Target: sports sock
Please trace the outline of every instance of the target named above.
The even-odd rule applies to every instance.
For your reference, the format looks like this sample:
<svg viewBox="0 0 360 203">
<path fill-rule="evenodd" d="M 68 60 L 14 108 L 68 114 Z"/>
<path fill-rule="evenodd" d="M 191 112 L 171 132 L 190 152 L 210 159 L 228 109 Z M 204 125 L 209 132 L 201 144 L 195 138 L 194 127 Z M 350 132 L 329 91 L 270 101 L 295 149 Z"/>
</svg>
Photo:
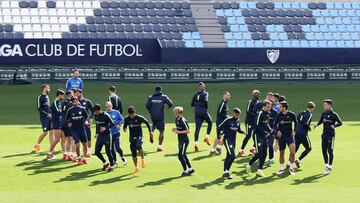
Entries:
<svg viewBox="0 0 360 203">
<path fill-rule="evenodd" d="M 284 170 L 284 164 L 280 164 L 280 170 Z"/>
<path fill-rule="evenodd" d="M 198 141 L 196 141 L 195 144 L 198 145 Z"/>
<path fill-rule="evenodd" d="M 262 172 L 262 169 L 258 169 L 257 172 Z"/>
<path fill-rule="evenodd" d="M 209 135 L 207 133 L 206 138 L 209 138 Z"/>
</svg>

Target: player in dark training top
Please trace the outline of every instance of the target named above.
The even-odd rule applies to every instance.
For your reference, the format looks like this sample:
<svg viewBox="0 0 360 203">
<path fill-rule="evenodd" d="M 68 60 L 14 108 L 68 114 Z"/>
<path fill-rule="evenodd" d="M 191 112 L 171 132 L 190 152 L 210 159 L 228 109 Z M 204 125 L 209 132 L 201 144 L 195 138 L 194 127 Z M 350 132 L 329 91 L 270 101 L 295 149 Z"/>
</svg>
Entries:
<svg viewBox="0 0 360 203">
<path fill-rule="evenodd" d="M 269 123 L 269 115 L 271 108 L 272 103 L 268 100 L 263 101 L 263 108 L 258 114 L 256 118 L 255 125 L 254 136 L 253 138 L 255 143 L 256 149 L 256 153 L 249 162 L 246 166 L 246 170 L 248 174 L 251 174 L 251 166 L 255 161 L 259 159 L 259 164 L 258 169 L 256 174 L 261 177 L 265 177 L 264 173 L 263 172 L 263 166 L 265 162 L 266 156 L 267 158 L 268 141 L 268 137 L 270 137 L 273 130 L 270 126 Z"/>
<path fill-rule="evenodd" d="M 128 108 L 128 112 L 129 116 L 127 116 L 124 120 L 124 122 L 123 129 L 125 133 L 129 127 L 130 134 L 129 132 L 130 147 L 133 160 L 135 166 L 134 171 L 135 175 L 139 172 L 138 163 L 137 153 L 139 152 L 142 160 L 141 161 L 141 167 L 145 169 L 145 163 L 144 150 L 142 146 L 143 140 L 143 133 L 141 125 L 144 123 L 148 129 L 149 130 L 150 138 L 150 142 L 153 143 L 153 133 L 150 124 L 146 118 L 140 115 L 136 114 L 136 112 L 135 107 L 131 106 L 129 107 Z"/>
<path fill-rule="evenodd" d="M 280 101 L 280 111 L 275 118 L 275 130 L 277 131 L 277 135 L 279 144 L 280 156 L 279 160 L 280 164 L 280 170 L 276 173 L 279 175 L 284 173 L 285 169 L 284 165 L 285 159 L 285 154 L 286 144 L 289 148 L 290 154 L 289 164 L 289 168 L 288 170 L 291 175 L 295 175 L 294 168 L 293 170 L 293 166 L 295 159 L 295 140 L 294 140 L 296 125 L 297 127 L 297 121 L 296 117 L 294 113 L 288 110 L 288 104 L 286 101 L 282 101 L 281 103 Z"/>
<path fill-rule="evenodd" d="M 87 138 L 88 153 L 87 153 L 86 157 L 90 157 L 91 155 L 91 140 L 92 136 L 91 131 L 91 125 L 93 121 L 94 114 L 93 105 L 91 101 L 83 96 L 83 93 L 81 89 L 75 89 L 74 91 L 75 95 L 79 98 L 79 105 L 85 108 L 86 111 L 88 115 L 88 123 L 90 124 L 85 126 L 85 127 Z"/>
<path fill-rule="evenodd" d="M 86 111 L 85 108 L 79 105 L 79 101 L 77 97 L 74 95 L 71 99 L 73 105 L 72 107 L 68 109 L 67 114 L 68 127 L 70 128 L 70 133 L 72 136 L 75 143 L 78 165 L 85 164 L 87 164 L 86 156 L 87 154 L 87 137 L 85 129 L 85 126 L 89 125 L 88 120 L 88 116 Z M 83 156 L 81 159 L 80 154 L 80 142 L 82 143 L 83 149 Z"/>
<path fill-rule="evenodd" d="M 96 136 L 95 155 L 102 161 L 103 165 L 103 170 L 107 170 L 109 172 L 113 170 L 114 166 L 114 160 L 111 151 L 111 138 L 110 131 L 113 126 L 114 128 L 114 123 L 111 117 L 108 113 L 102 111 L 101 108 L 100 104 L 96 104 L 94 107 L 95 116 L 94 117 L 96 124 Z M 105 146 L 105 149 L 109 162 L 106 161 L 101 152 L 103 146 Z"/>
<path fill-rule="evenodd" d="M 324 175 L 326 175 L 330 173 L 332 169 L 333 160 L 334 156 L 333 152 L 334 148 L 335 136 L 335 128 L 342 126 L 342 122 L 340 118 L 337 113 L 333 111 L 333 101 L 329 99 L 325 100 L 324 101 L 324 105 L 323 103 L 324 110 L 318 122 L 314 128 L 315 128 L 320 125 L 323 124 L 322 142 L 322 151 L 325 164 L 325 170 Z"/>
<path fill-rule="evenodd" d="M 232 179 L 232 177 L 230 174 L 230 168 L 236 156 L 235 150 L 236 146 L 236 134 L 239 133 L 245 134 L 245 132 L 241 130 L 240 121 L 240 116 L 241 112 L 239 108 L 234 108 L 233 112 L 233 116 L 226 119 L 219 125 L 220 132 L 224 134 L 224 144 L 227 152 L 226 157 L 224 163 L 224 167 L 223 178 L 226 179 Z"/>
<path fill-rule="evenodd" d="M 190 133 L 189 126 L 186 120 L 182 115 L 183 111 L 183 108 L 178 106 L 173 109 L 173 110 L 175 117 L 175 122 L 176 128 L 171 129 L 173 132 L 178 135 L 178 158 L 183 168 L 183 172 L 182 172 L 181 176 L 186 176 L 190 175 L 196 171 L 192 168 L 192 167 L 188 158 L 186 154 L 186 151 L 189 144 L 189 140 L 188 135 Z"/>
<path fill-rule="evenodd" d="M 310 125 L 312 120 L 312 114 L 311 114 L 315 109 L 315 103 L 311 101 L 307 103 L 307 109 L 303 111 L 298 113 L 297 120 L 298 122 L 297 127 L 295 132 L 296 154 L 299 149 L 300 145 L 303 145 L 305 149 L 301 154 L 298 159 L 295 160 L 295 163 L 299 169 L 300 167 L 300 162 L 312 149 L 310 140 L 308 136 L 308 132 L 312 129 Z"/>
<path fill-rule="evenodd" d="M 205 121 L 208 123 L 206 137 L 204 138 L 204 142 L 206 142 L 209 146 L 211 145 L 209 136 L 210 136 L 211 131 L 212 127 L 212 120 L 210 115 L 208 112 L 208 100 L 209 94 L 205 90 L 205 85 L 203 82 L 199 82 L 201 83 L 198 83 L 199 90 L 195 93 L 192 99 L 191 106 L 192 107 L 194 107 L 195 113 L 195 131 L 194 135 L 195 141 L 195 151 L 200 151 L 198 142 L 200 130 L 203 122 Z"/>
<path fill-rule="evenodd" d="M 269 125 L 273 131 L 269 134 L 271 135 L 267 138 L 268 140 L 269 158 L 269 160 L 268 165 L 272 165 L 274 162 L 275 153 L 274 146 L 274 142 L 276 138 L 277 140 L 274 128 L 275 124 L 275 118 L 278 113 L 279 112 L 274 109 L 275 105 L 276 104 L 274 99 L 271 99 L 270 102 L 272 103 L 270 112 L 269 113 Z"/>
<path fill-rule="evenodd" d="M 53 152 L 55 148 L 55 147 L 60 140 L 61 139 L 61 135 L 62 115 L 62 105 L 61 103 L 64 98 L 65 91 L 59 89 L 56 93 L 56 98 L 54 102 L 52 102 L 51 107 L 51 116 L 52 114 L 51 121 L 51 128 L 50 135 L 53 135 L 53 141 L 50 145 L 50 147 L 49 151 L 47 155 L 48 158 L 53 158 Z M 63 145 L 62 147 L 62 151 L 64 151 Z"/>
<path fill-rule="evenodd" d="M 71 160 L 75 162 L 76 160 L 76 156 L 75 154 L 76 148 L 71 135 L 70 132 L 70 128 L 68 127 L 67 118 L 67 112 L 73 105 L 71 100 L 72 96 L 72 93 L 70 92 L 66 92 L 66 95 L 67 99 L 63 101 L 62 108 L 63 115 L 62 116 L 62 133 L 64 138 L 65 136 L 65 151 L 64 156 L 65 160 L 69 161 Z"/>
<path fill-rule="evenodd" d="M 223 143 L 221 141 L 221 136 L 219 128 L 219 126 L 227 117 L 228 119 L 228 102 L 230 101 L 231 97 L 230 93 L 227 91 L 226 90 L 223 94 L 223 98 L 221 102 L 219 104 L 217 109 L 216 128 L 216 139 L 214 139 L 214 143 L 211 150 L 210 149 L 210 154 L 213 155 L 217 152 L 219 154 L 221 154 L 221 148 Z"/>
<path fill-rule="evenodd" d="M 162 88 L 158 86 L 157 86 L 153 95 L 149 96 L 145 106 L 149 113 L 151 117 L 152 123 L 152 127 L 153 133 L 157 128 L 160 132 L 159 137 L 159 144 L 157 148 L 158 153 L 159 152 L 163 151 L 162 142 L 163 144 L 164 137 L 165 125 L 164 108 L 166 104 L 170 109 L 172 107 L 173 103 L 170 98 L 166 95 L 162 93 Z"/>
<path fill-rule="evenodd" d="M 244 139 L 243 140 L 239 153 L 240 156 L 244 156 L 245 154 L 245 148 L 248 142 L 253 135 L 255 127 L 255 120 L 257 115 L 257 111 L 258 107 L 261 102 L 259 99 L 260 97 L 260 91 L 258 90 L 253 90 L 252 93 L 252 98 L 253 99 L 249 100 L 246 110 L 245 125 L 247 129 L 247 133 Z M 255 154 L 255 147 L 253 146 L 250 150 L 251 154 Z"/>
<path fill-rule="evenodd" d="M 109 96 L 108 101 L 112 103 L 113 109 L 119 111 L 121 114 L 122 116 L 123 112 L 123 109 L 122 100 L 116 93 L 116 87 L 114 86 L 110 86 L 108 92 L 109 92 Z"/>
<path fill-rule="evenodd" d="M 43 131 L 38 138 L 36 143 L 34 147 L 37 152 L 41 151 L 41 149 L 40 145 L 45 136 L 48 134 L 49 130 L 51 130 L 51 114 L 49 94 L 50 92 L 50 85 L 44 83 L 41 87 L 41 95 L 38 96 L 37 101 L 37 108 L 39 112 L 41 125 Z M 50 141 L 50 145 L 52 142 L 51 135 L 50 137 L 49 135 Z"/>
</svg>

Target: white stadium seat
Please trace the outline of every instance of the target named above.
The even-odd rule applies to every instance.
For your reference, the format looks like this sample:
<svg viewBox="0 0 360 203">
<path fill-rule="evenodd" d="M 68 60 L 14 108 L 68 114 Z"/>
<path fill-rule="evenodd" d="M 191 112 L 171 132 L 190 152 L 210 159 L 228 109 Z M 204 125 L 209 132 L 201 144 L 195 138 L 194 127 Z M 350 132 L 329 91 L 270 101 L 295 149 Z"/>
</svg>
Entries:
<svg viewBox="0 0 360 203">
<path fill-rule="evenodd" d="M 42 0 L 39 0 L 38 3 L 38 8 L 47 8 L 46 1 Z"/>
<path fill-rule="evenodd" d="M 25 24 L 30 24 L 31 22 L 31 18 L 27 16 L 23 16 L 25 17 L 22 17 L 22 23 Z"/>
<path fill-rule="evenodd" d="M 9 8 L 10 6 L 10 2 L 8 1 L 2 1 L 1 3 L 1 7 L 4 8 Z"/>
<path fill-rule="evenodd" d="M 40 22 L 43 24 L 49 23 L 49 19 L 50 18 L 43 16 L 40 18 Z"/>
<path fill-rule="evenodd" d="M 60 29 L 60 26 L 57 24 L 53 24 L 52 26 L 51 24 L 51 31 L 56 32 L 62 31 Z"/>
<path fill-rule="evenodd" d="M 42 38 L 49 39 L 53 38 L 52 37 L 52 33 L 48 32 L 45 33 L 44 32 Z"/>
<path fill-rule="evenodd" d="M 51 32 L 51 26 L 49 24 L 45 24 L 41 26 L 41 30 L 44 32 Z"/>
<path fill-rule="evenodd" d="M 57 11 L 57 15 L 60 16 L 66 16 L 66 10 L 64 9 L 58 9 Z"/>
<path fill-rule="evenodd" d="M 11 15 L 14 16 L 20 15 L 20 9 L 11 9 Z"/>
<path fill-rule="evenodd" d="M 82 1 L 75 1 L 74 4 L 74 8 L 83 8 L 83 4 Z"/>
<path fill-rule="evenodd" d="M 10 3 L 10 7 L 13 8 L 19 8 L 19 2 L 17 1 L 11 1 Z"/>
<path fill-rule="evenodd" d="M 53 39 L 61 39 L 62 38 L 61 33 L 53 33 L 52 36 Z"/>
<path fill-rule="evenodd" d="M 59 23 L 62 24 L 67 24 L 68 22 L 67 18 L 65 17 L 60 17 L 59 19 Z"/>
<path fill-rule="evenodd" d="M 22 16 L 26 16 L 30 15 L 30 10 L 25 8 L 21 9 L 21 14 Z"/>
<path fill-rule="evenodd" d="M 11 10 L 9 9 L 3 9 L 2 11 L 2 15 L 6 16 L 10 16 L 11 14 Z"/>
<path fill-rule="evenodd" d="M 50 20 L 50 24 L 58 24 L 59 23 L 58 18 L 53 16 L 54 17 L 50 17 L 49 22 Z"/>
<path fill-rule="evenodd" d="M 3 21 L 3 23 L 12 23 L 12 17 L 10 16 L 4 16 Z"/>
<path fill-rule="evenodd" d="M 39 15 L 42 16 L 47 16 L 48 14 L 48 9 L 43 8 L 39 10 Z"/>
<path fill-rule="evenodd" d="M 67 25 L 61 25 L 60 30 L 63 32 L 69 32 L 69 26 Z"/>
<path fill-rule="evenodd" d="M 36 32 L 35 34 L 34 32 L 33 38 L 35 39 L 39 39 L 43 38 L 43 37 L 42 33 L 38 32 Z"/>
<path fill-rule="evenodd" d="M 71 24 L 76 24 L 77 22 L 77 21 L 76 17 L 69 17 L 68 19 L 68 23 Z"/>
<path fill-rule="evenodd" d="M 17 24 L 21 24 L 22 20 L 23 19 L 19 16 L 14 16 L 12 20 L 12 23 Z"/>
<path fill-rule="evenodd" d="M 93 10 L 94 9 L 85 9 L 85 14 L 84 12 L 85 16 L 93 16 L 94 15 Z"/>
<path fill-rule="evenodd" d="M 34 38 L 32 33 L 31 32 L 28 32 L 24 33 L 24 38 L 26 39 L 30 39 Z"/>
<path fill-rule="evenodd" d="M 38 16 L 39 14 L 38 10 L 36 9 L 30 9 L 30 15 L 33 16 Z"/>
<path fill-rule="evenodd" d="M 40 18 L 37 16 L 32 16 L 31 19 L 31 23 L 40 23 Z"/>
<path fill-rule="evenodd" d="M 85 14 L 84 10 L 82 9 L 76 9 L 76 16 L 84 16 Z"/>
<path fill-rule="evenodd" d="M 67 9 L 66 11 L 66 15 L 69 16 L 75 16 L 76 14 L 74 9 Z"/>
<path fill-rule="evenodd" d="M 26 32 L 31 32 L 32 30 L 32 26 L 30 24 L 27 24 L 23 25 L 23 31 Z"/>
<path fill-rule="evenodd" d="M 36 24 L 32 26 L 32 30 L 36 32 L 40 32 L 41 30 L 41 26 L 42 25 Z"/>
<path fill-rule="evenodd" d="M 77 24 L 86 24 L 86 18 L 84 17 L 77 17 Z"/>
<path fill-rule="evenodd" d="M 65 8 L 74 8 L 74 2 L 70 0 L 66 0 L 68 1 L 65 1 Z"/>
<path fill-rule="evenodd" d="M 56 8 L 65 8 L 65 2 L 63 1 L 56 1 Z"/>
<path fill-rule="evenodd" d="M 23 28 L 21 24 L 15 24 L 13 29 L 14 29 L 15 32 L 22 32 L 23 30 Z"/>
<path fill-rule="evenodd" d="M 83 4 L 83 8 L 92 8 L 92 4 L 91 1 L 84 1 Z"/>
<path fill-rule="evenodd" d="M 92 8 L 101 8 L 100 2 L 98 1 L 93 1 L 92 4 Z"/>
</svg>

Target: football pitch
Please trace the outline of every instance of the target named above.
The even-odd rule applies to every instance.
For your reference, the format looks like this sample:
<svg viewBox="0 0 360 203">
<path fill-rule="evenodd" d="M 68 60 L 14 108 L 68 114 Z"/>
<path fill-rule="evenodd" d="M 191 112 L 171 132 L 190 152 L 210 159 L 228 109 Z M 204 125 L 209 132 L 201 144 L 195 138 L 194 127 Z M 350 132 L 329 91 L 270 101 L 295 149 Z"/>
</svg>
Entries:
<svg viewBox="0 0 360 203">
<path fill-rule="evenodd" d="M 173 100 L 174 104 L 184 106 L 184 116 L 190 123 L 190 144 L 188 150 L 188 156 L 196 172 L 191 177 L 180 177 L 182 169 L 177 157 L 177 136 L 170 131 L 173 126 L 173 116 L 171 110 L 166 110 L 166 127 L 164 152 L 156 152 L 157 143 L 150 144 L 148 134 L 144 130 L 144 146 L 147 164 L 145 169 L 141 169 L 138 175 L 134 176 L 127 133 L 122 133 L 121 142 L 128 161 L 128 166 L 120 166 L 110 173 L 101 171 L 101 162 L 95 157 L 89 159 L 89 164 L 80 166 L 61 159 L 61 154 L 57 154 L 57 158 L 49 160 L 45 157 L 49 145 L 47 137 L 42 143 L 43 152 L 38 154 L 32 152 L 34 143 L 41 131 L 38 114 L 36 110 L 36 99 L 40 92 L 39 85 L 19 86 L 0 86 L 0 97 L 2 109 L 0 117 L 0 202 L 107 202 L 277 202 L 358 202 L 360 197 L 360 162 L 359 131 L 360 123 L 359 116 L 360 84 L 249 84 L 219 83 L 206 85 L 210 96 L 209 106 L 211 117 L 215 120 L 216 105 L 220 102 L 222 90 L 231 91 L 232 99 L 229 104 L 230 110 L 234 107 L 238 107 L 242 110 L 241 123 L 243 124 L 246 105 L 252 89 L 260 89 L 263 98 L 267 91 L 279 92 L 287 97 L 291 111 L 302 111 L 307 101 L 312 100 L 318 105 L 313 115 L 313 121 L 317 121 L 322 111 L 322 99 L 333 98 L 335 110 L 344 121 L 344 125 L 336 130 L 336 135 L 333 171 L 329 176 L 323 176 L 324 166 L 321 150 L 321 127 L 309 133 L 313 150 L 301 163 L 301 168 L 296 170 L 296 176 L 276 175 L 279 165 L 277 159 L 275 164 L 264 169 L 265 178 L 249 177 L 245 171 L 245 166 L 250 157 L 237 157 L 230 171 L 235 179 L 225 181 L 221 178 L 225 154 L 218 156 L 209 156 L 210 147 L 200 142 L 200 152 L 194 153 L 193 144 L 194 120 L 193 111 L 190 107 L 191 98 L 196 89 L 196 84 L 162 84 L 165 93 Z M 123 84 L 116 84 L 119 96 L 124 100 L 124 107 L 134 105 L 139 113 L 149 118 L 145 108 L 146 99 L 153 91 L 155 84 Z M 84 95 L 95 103 L 103 104 L 107 97 L 107 87 L 111 84 L 93 84 L 85 83 Z M 61 85 L 51 85 L 52 92 L 50 98 L 53 99 L 56 88 L 65 88 Z M 237 151 L 240 146 L 244 135 L 238 134 Z M 200 139 L 204 137 L 206 126 L 203 126 Z M 215 124 L 210 138 L 215 138 Z M 255 173 L 257 163 L 253 169 Z M 156 131 L 155 138 L 159 135 Z"/>
</svg>

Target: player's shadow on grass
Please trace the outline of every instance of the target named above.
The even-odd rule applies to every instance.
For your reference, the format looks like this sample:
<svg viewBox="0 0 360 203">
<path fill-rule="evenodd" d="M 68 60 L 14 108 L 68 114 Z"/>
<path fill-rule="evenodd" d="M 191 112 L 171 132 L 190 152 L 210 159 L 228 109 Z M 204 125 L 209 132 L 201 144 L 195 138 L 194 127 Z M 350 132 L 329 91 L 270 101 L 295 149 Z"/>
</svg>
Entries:
<svg viewBox="0 0 360 203">
<path fill-rule="evenodd" d="M 30 155 L 35 154 L 35 152 L 29 152 L 27 153 L 20 153 L 18 154 L 6 155 L 1 158 L 7 158 L 20 157 Z"/>
<path fill-rule="evenodd" d="M 145 151 L 145 156 L 156 153 L 160 153 L 162 152 L 150 151 Z M 131 153 L 126 153 L 128 154 L 124 154 L 124 156 L 129 157 L 133 156 L 132 155 Z M 140 154 L 136 154 L 139 156 L 140 156 Z"/>
<path fill-rule="evenodd" d="M 27 161 L 19 163 L 16 165 L 14 166 L 18 167 L 22 167 L 24 166 L 23 170 L 27 171 L 31 171 L 33 172 L 27 175 L 35 175 L 39 174 L 46 173 L 58 172 L 62 170 L 72 168 L 77 166 L 75 164 L 69 165 L 65 165 L 64 167 L 64 160 L 60 159 L 54 160 L 43 159 L 45 160 L 35 161 Z M 60 167 L 56 167 L 57 165 L 61 165 L 59 164 L 63 165 Z"/>
<path fill-rule="evenodd" d="M 100 169 L 93 169 L 95 170 L 91 170 L 80 172 L 75 172 L 71 173 L 65 177 L 60 179 L 56 181 L 53 182 L 55 183 L 59 183 L 65 181 L 77 181 L 92 177 L 106 173 Z"/>
<path fill-rule="evenodd" d="M 162 185 L 166 183 L 170 182 L 177 179 L 183 178 L 187 178 L 189 177 L 176 176 L 172 177 L 161 179 L 156 181 L 152 181 L 145 183 L 142 185 L 136 186 L 140 188 L 150 186 L 157 186 Z"/>
<path fill-rule="evenodd" d="M 91 182 L 89 186 L 94 186 L 102 184 L 110 184 L 115 182 L 119 182 L 132 179 L 136 177 L 135 176 L 129 177 L 127 177 L 133 173 L 128 173 L 130 174 L 127 174 L 119 176 L 104 180 L 98 180 Z"/>
<path fill-rule="evenodd" d="M 317 174 L 312 176 L 311 176 L 303 178 L 304 179 L 295 179 L 293 183 L 290 185 L 296 185 L 305 184 L 314 183 L 318 182 L 318 180 L 324 177 L 326 177 L 322 174 Z"/>
<path fill-rule="evenodd" d="M 173 157 L 178 156 L 178 153 L 170 153 L 172 154 L 169 153 L 167 154 L 165 154 L 164 157 Z M 191 154 L 195 154 L 206 151 L 207 150 L 201 150 L 197 152 L 193 151 L 189 152 L 186 152 L 187 155 Z"/>
<path fill-rule="evenodd" d="M 220 178 L 218 178 L 210 182 L 206 182 L 204 183 L 191 185 L 191 187 L 195 188 L 199 190 L 201 190 L 205 189 L 214 185 L 222 185 L 223 182 L 224 184 L 224 180 L 221 176 Z"/>
<path fill-rule="evenodd" d="M 251 158 L 252 157 L 237 157 L 234 162 L 236 163 L 234 164 L 244 164 L 249 162 Z"/>
<path fill-rule="evenodd" d="M 265 177 L 249 176 L 245 176 L 246 172 L 244 171 L 240 171 L 242 172 L 236 172 L 232 174 L 236 174 L 236 176 L 241 176 L 242 181 L 232 182 L 224 187 L 226 188 L 224 189 L 234 189 L 239 186 L 243 185 L 244 186 L 250 186 L 258 184 L 267 184 L 279 179 L 283 178 L 278 176 L 274 173 L 269 176 Z M 286 177 L 286 175 L 283 176 Z"/>
</svg>

